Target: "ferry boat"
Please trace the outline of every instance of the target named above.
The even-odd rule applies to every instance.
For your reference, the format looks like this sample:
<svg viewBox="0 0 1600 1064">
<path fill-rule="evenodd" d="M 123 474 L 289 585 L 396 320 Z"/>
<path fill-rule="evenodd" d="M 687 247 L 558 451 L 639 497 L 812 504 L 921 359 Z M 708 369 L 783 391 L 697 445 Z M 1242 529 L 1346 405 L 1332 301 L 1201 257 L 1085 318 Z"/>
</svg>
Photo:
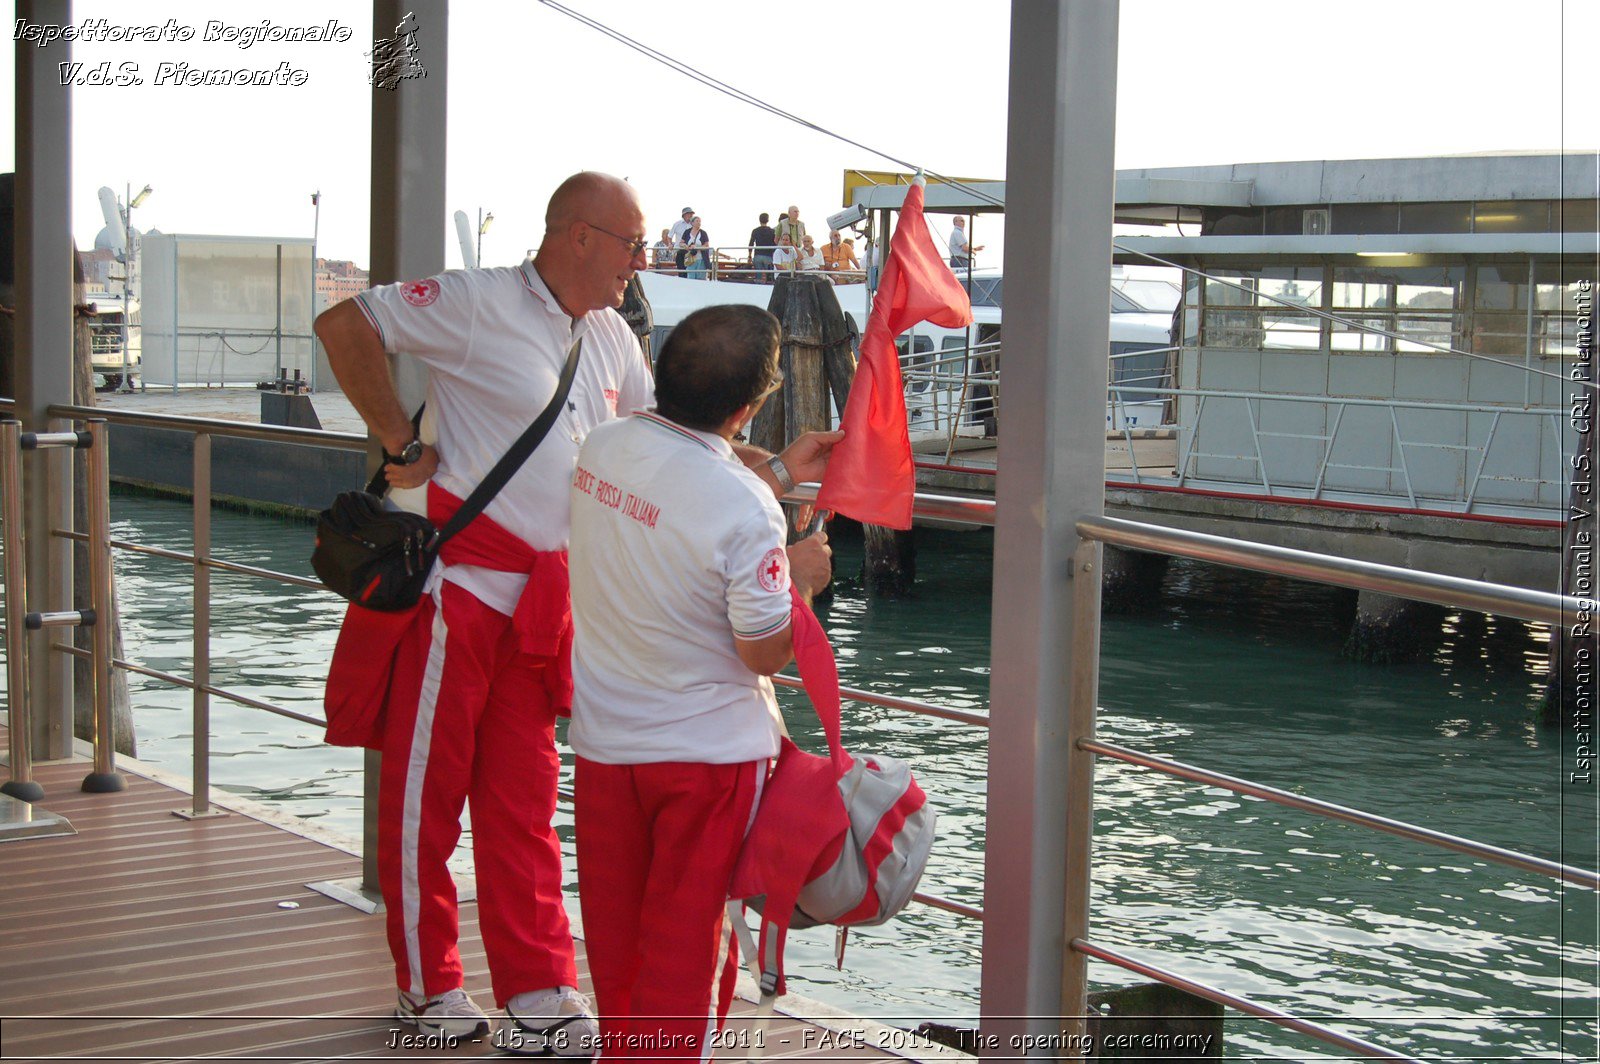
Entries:
<svg viewBox="0 0 1600 1064">
<path fill-rule="evenodd" d="M 131 386 L 141 373 L 142 349 L 139 321 L 140 305 L 137 299 L 128 300 L 123 294 L 106 291 L 93 291 L 89 293 L 91 310 L 89 323 L 91 344 L 91 371 L 95 375 L 97 390 L 112 391 Z"/>
</svg>

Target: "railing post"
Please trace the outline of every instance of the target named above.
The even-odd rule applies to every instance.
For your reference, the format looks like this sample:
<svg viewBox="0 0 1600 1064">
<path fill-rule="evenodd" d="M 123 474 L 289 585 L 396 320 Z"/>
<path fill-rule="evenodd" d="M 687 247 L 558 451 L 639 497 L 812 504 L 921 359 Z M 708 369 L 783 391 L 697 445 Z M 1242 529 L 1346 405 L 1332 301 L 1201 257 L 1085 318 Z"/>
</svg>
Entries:
<svg viewBox="0 0 1600 1064">
<path fill-rule="evenodd" d="M 1087 782 L 1070 779 L 1085 762 L 1073 746 L 1072 692 L 1092 701 L 1098 640 L 1099 581 L 1074 572 L 1077 519 L 1103 511 L 1113 189 L 1113 161 L 1118 3 L 1024 3 L 1011 8 L 1007 208 L 1016 223 L 1006 244 L 1006 410 L 998 431 L 1005 472 L 997 481 L 992 647 L 1005 649 L 1004 666 L 992 669 L 981 1000 L 982 1053 L 991 1057 L 1065 1056 L 1063 1033 L 1082 1029 L 1081 978 L 1066 976 L 1068 903 L 1088 869 L 1069 865 L 1069 853 L 1086 854 L 1087 839 L 1067 839 L 1088 810 L 1068 809 Z"/>
<path fill-rule="evenodd" d="M 1068 735 L 1065 852 L 1066 861 L 1063 929 L 1066 942 L 1062 963 L 1061 1012 L 1065 1045 L 1086 1044 L 1087 957 L 1070 946 L 1074 940 L 1088 938 L 1093 824 L 1093 783 L 1095 756 L 1078 745 L 1081 740 L 1095 739 L 1098 684 L 1099 624 L 1102 544 L 1081 538 L 1071 561 L 1073 666 L 1069 678 L 1067 731 Z"/>
<path fill-rule="evenodd" d="M 90 586 L 90 607 L 93 612 L 91 639 L 91 668 L 93 679 L 93 767 L 81 785 L 84 792 L 109 793 L 125 790 L 127 781 L 115 768 L 115 736 L 111 705 L 112 611 L 113 580 L 110 538 L 109 499 L 109 465 L 107 453 L 107 422 L 102 418 L 87 419 L 88 447 L 86 469 L 86 505 L 88 564 Z"/>
<path fill-rule="evenodd" d="M 43 788 L 32 776 L 32 725 L 27 696 L 25 605 L 25 572 L 22 517 L 20 443 L 21 423 L 14 419 L 0 420 L 0 493 L 3 497 L 3 516 L 9 760 L 10 780 L 0 787 L 0 792 L 22 801 L 33 802 L 43 797 Z"/>
<path fill-rule="evenodd" d="M 226 815 L 225 811 L 212 808 L 209 801 L 210 616 L 211 488 L 211 435 L 200 431 L 193 441 L 192 497 L 193 555 L 192 648 L 194 688 L 192 694 L 192 800 L 190 810 L 174 810 L 175 815 L 187 819 Z"/>
</svg>

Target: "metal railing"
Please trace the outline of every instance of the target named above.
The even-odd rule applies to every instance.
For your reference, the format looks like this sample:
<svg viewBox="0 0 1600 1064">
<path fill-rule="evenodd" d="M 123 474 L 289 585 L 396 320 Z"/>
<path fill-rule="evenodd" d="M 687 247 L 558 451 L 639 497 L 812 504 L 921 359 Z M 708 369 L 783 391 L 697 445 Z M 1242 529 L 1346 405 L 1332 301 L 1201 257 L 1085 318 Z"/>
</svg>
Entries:
<svg viewBox="0 0 1600 1064">
<path fill-rule="evenodd" d="M 0 493 L 4 496 L 3 528 L 6 596 L 7 686 L 10 778 L 0 791 L 29 803 L 43 797 L 42 787 L 32 778 L 32 710 L 28 672 L 29 632 L 61 628 L 90 628 L 92 649 L 83 652 L 90 660 L 93 764 L 81 787 L 92 794 L 125 790 L 125 779 L 116 771 L 114 731 L 111 704 L 111 610 L 113 582 L 109 528 L 109 467 L 105 418 L 90 417 L 83 432 L 23 432 L 21 422 L 10 418 L 0 422 Z M 24 559 L 22 452 L 49 448 L 86 450 L 86 508 L 89 588 L 88 609 L 71 609 L 72 602 L 49 603 L 67 609 L 29 610 Z"/>
<path fill-rule="evenodd" d="M 1581 605 L 1576 598 L 1431 574 L 1104 517 L 1079 519 L 1075 569 L 1096 574 L 1101 545 L 1156 552 L 1265 573 L 1554 624 Z M 53 417 L 104 420 L 192 432 L 195 436 L 194 552 L 186 553 L 112 540 L 110 546 L 192 564 L 195 571 L 194 671 L 189 679 L 118 659 L 113 665 L 194 691 L 194 806 L 191 817 L 209 814 L 209 698 L 214 695 L 307 723 L 322 724 L 322 720 L 210 684 L 209 571 L 227 571 L 309 588 L 321 587 L 316 581 L 271 570 L 225 562 L 210 555 L 210 437 L 221 436 L 284 441 L 366 451 L 367 439 L 352 434 L 64 406 L 50 408 Z M 1224 788 L 1317 815 L 1426 843 L 1599 891 L 1600 874 L 1186 764 L 1096 738 L 1094 685 L 1075 675 L 1069 686 L 1072 696 L 1069 725 L 1073 747 L 1094 758 L 1109 758 L 1178 778 Z M 1088 938 L 1087 917 L 1069 934 L 1068 965 L 1096 958 L 1363 1055 L 1408 1060 L 1400 1054 L 1136 959 Z M 917 494 L 915 515 L 991 527 L 996 522 L 994 501 Z M 984 728 L 988 715 L 845 687 L 841 693 L 848 700 Z M 1092 830 L 1092 772 L 1069 804 L 1069 835 L 1087 856 Z M 920 891 L 914 900 L 962 916 L 982 918 L 982 908 Z M 1084 874 L 1069 881 L 1070 907 L 1087 913 L 1090 862 L 1083 860 Z M 816 486 L 800 485 L 784 499 L 791 503 L 815 502 Z M 1089 580 L 1076 580 L 1076 610 L 1093 600 Z M 1099 618 L 1087 615 L 1077 638 L 1085 638 Z M 797 677 L 777 676 L 779 686 L 800 688 Z M 72 647 L 56 645 L 57 652 L 82 654 Z M 81 533 L 58 533 L 81 541 Z M 1080 970 L 1075 986 L 1086 986 Z"/>
<path fill-rule="evenodd" d="M 1397 479 L 1409 506 L 1416 507 L 1420 500 L 1473 513 L 1484 482 L 1513 482 L 1531 486 L 1535 501 L 1518 505 L 1536 506 L 1541 489 L 1560 489 L 1559 477 L 1507 476 L 1486 471 L 1504 418 L 1545 419 L 1557 448 L 1562 437 L 1561 420 L 1567 412 L 1556 408 L 1396 399 L 1372 399 L 1153 386 L 1147 383 L 1134 386 L 1113 384 L 1113 392 L 1194 401 L 1193 420 L 1182 426 L 1183 445 L 1174 468 L 1178 487 L 1191 480 L 1237 482 L 1270 495 L 1287 487 L 1303 493 L 1288 497 L 1320 499 L 1330 490 L 1355 491 L 1367 494 L 1398 494 L 1390 488 L 1331 483 L 1329 473 L 1375 474 L 1392 483 Z M 1348 409 L 1383 411 L 1397 465 L 1387 466 L 1333 460 Z M 1445 491 L 1432 481 L 1417 482 L 1407 459 L 1408 450 L 1461 453 L 1471 476 L 1464 476 L 1459 491 Z M 1288 404 L 1325 410 L 1330 423 L 1326 433 L 1290 433 L 1263 428 L 1263 404 Z M 1460 415 L 1463 443 L 1405 438 L 1398 411 L 1423 411 Z M 1265 455 L 1277 440 L 1305 440 L 1320 449 L 1318 460 L 1290 482 L 1273 481 Z M 1249 450 L 1230 452 L 1204 450 L 1203 426 L 1208 403 L 1216 406 L 1228 432 L 1249 432 Z M 1201 463 L 1208 460 L 1229 462 L 1231 467 L 1253 467 L 1256 476 L 1248 480 L 1203 471 Z M 1147 481 L 1135 466 L 1133 483 Z M 1559 509 L 1565 501 L 1550 501 L 1545 508 Z M 1474 420 L 1481 424 L 1481 436 L 1474 438 Z M 1173 483 L 1172 477 L 1161 477 L 1162 483 Z"/>
<path fill-rule="evenodd" d="M 796 258 L 781 266 L 771 265 L 771 255 L 778 250 L 776 246 L 758 249 L 767 253 L 767 265 L 757 265 L 752 248 L 746 245 L 712 245 L 702 249 L 709 261 L 690 274 L 688 264 L 682 271 L 676 266 L 676 248 L 664 262 L 657 261 L 655 246 L 649 250 L 650 263 L 649 272 L 700 279 L 753 283 L 770 283 L 776 275 L 803 272 L 815 272 L 831 278 L 838 284 L 864 283 L 868 277 L 865 269 L 829 269 L 824 265 L 808 269 L 800 265 L 799 253 L 804 249 L 796 248 Z M 815 249 L 820 258 L 826 245 L 818 244 Z"/>
<path fill-rule="evenodd" d="M 92 418 L 107 422 L 190 433 L 194 438 L 192 520 L 194 549 L 187 553 L 111 539 L 111 548 L 183 562 L 193 566 L 192 676 L 186 678 L 121 659 L 113 659 L 113 666 L 193 691 L 192 807 L 185 815 L 192 818 L 217 815 L 210 802 L 210 698 L 214 696 L 313 725 L 323 726 L 326 721 L 210 683 L 210 573 L 215 569 L 309 589 L 324 590 L 319 581 L 277 571 L 227 562 L 211 555 L 211 441 L 214 436 L 316 445 L 366 454 L 367 437 L 354 434 L 169 415 L 162 415 L 73 406 L 52 406 L 49 412 L 52 417 L 82 420 Z M 51 650 L 81 656 L 82 652 L 69 645 L 53 644 Z M 82 541 L 82 534 L 57 529 L 57 536 Z"/>
</svg>

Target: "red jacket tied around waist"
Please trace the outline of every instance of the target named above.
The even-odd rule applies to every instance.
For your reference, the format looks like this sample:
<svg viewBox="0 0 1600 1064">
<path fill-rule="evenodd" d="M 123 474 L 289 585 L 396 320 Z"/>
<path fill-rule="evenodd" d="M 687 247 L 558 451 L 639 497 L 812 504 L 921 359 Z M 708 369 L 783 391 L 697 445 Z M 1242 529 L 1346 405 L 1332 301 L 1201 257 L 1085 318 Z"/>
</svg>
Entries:
<svg viewBox="0 0 1600 1064">
<path fill-rule="evenodd" d="M 504 572 L 526 573 L 529 579 L 512 616 L 524 653 L 552 660 L 545 679 L 552 699 L 564 716 L 571 708 L 572 686 L 570 667 L 572 623 L 567 555 L 565 551 L 538 551 L 482 513 L 442 546 L 439 558 L 444 565 L 472 565 Z M 431 625 L 435 607 L 432 597 L 425 597 L 412 610 L 382 613 L 351 604 L 347 609 L 330 666 L 325 695 L 328 744 L 380 748 L 393 661 L 417 626 Z M 441 528 L 462 505 L 462 500 L 431 482 L 428 488 L 428 517 Z"/>
</svg>

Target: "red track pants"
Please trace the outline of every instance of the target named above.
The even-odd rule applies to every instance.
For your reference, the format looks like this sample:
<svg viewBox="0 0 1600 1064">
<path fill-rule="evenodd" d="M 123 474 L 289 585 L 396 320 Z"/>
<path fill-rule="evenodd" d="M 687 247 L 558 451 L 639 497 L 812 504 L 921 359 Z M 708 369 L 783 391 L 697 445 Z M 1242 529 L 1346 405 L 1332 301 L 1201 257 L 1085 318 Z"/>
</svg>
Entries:
<svg viewBox="0 0 1600 1064">
<path fill-rule="evenodd" d="M 765 760 L 737 764 L 661 763 L 608 766 L 578 757 L 576 773 L 576 844 L 585 945 L 600 1014 L 603 1058 L 703 1060 L 711 1056 L 707 1037 L 721 1026 L 731 1001 L 739 961 L 725 909 L 733 869 L 768 767 Z"/>
<path fill-rule="evenodd" d="M 385 727 L 379 805 L 379 872 L 398 987 L 430 998 L 462 985 L 456 891 L 446 865 L 458 842 L 463 801 L 470 801 L 480 921 L 497 1006 L 515 994 L 577 982 L 573 945 L 563 902 L 559 841 L 552 827 L 558 768 L 553 729 L 556 713 L 546 686 L 553 660 L 521 652 L 511 619 L 448 580 L 441 586 L 441 610 L 426 600 L 396 659 Z"/>
</svg>

